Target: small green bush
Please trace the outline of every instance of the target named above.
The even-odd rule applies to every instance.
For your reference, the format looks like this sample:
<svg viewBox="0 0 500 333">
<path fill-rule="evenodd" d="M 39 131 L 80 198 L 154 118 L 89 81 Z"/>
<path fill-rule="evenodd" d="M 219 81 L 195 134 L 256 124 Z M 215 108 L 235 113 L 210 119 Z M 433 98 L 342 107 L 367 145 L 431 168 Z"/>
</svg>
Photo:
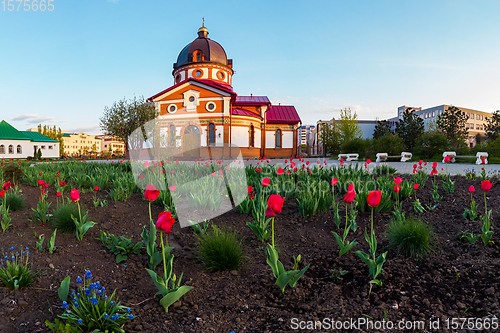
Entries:
<svg viewBox="0 0 500 333">
<path fill-rule="evenodd" d="M 17 211 L 23 209 L 25 206 L 25 199 L 19 195 L 15 193 L 8 193 L 6 196 L 6 205 L 10 212 L 11 211 Z"/>
<path fill-rule="evenodd" d="M 392 220 L 388 227 L 388 233 L 389 247 L 395 250 L 399 253 L 407 256 L 414 257 L 418 259 L 422 259 L 426 257 L 432 252 L 435 242 L 435 235 L 430 227 L 420 220 L 410 215 L 405 221 L 399 223 L 394 220 Z"/>
<path fill-rule="evenodd" d="M 11 163 L 4 166 L 2 169 L 3 178 L 7 181 L 11 181 L 13 184 L 17 184 L 21 178 L 24 174 L 22 167 L 18 164 Z"/>
<path fill-rule="evenodd" d="M 373 140 L 373 146 L 375 153 L 388 153 L 389 156 L 400 156 L 401 152 L 405 151 L 404 142 L 402 138 L 395 134 L 389 133 L 382 137 Z"/>
<path fill-rule="evenodd" d="M 197 235 L 198 251 L 198 256 L 208 271 L 215 272 L 229 270 L 237 270 L 242 266 L 244 257 L 243 252 L 243 245 L 237 233 L 230 229 L 220 229 L 216 226 L 212 224 L 212 229 L 208 230 L 206 233 Z"/>
<path fill-rule="evenodd" d="M 78 207 L 75 203 L 69 201 L 57 207 L 53 214 L 53 217 L 50 222 L 52 226 L 63 232 L 75 232 L 76 228 L 75 224 L 71 217 L 71 215 L 78 218 L 79 214 Z M 85 213 L 82 209 L 82 215 Z"/>
<path fill-rule="evenodd" d="M 24 207 L 24 198 L 19 195 L 20 194 L 13 193 L 9 193 L 8 195 L 7 193 L 5 200 L 7 203 L 7 208 L 12 212 L 23 209 Z"/>
</svg>

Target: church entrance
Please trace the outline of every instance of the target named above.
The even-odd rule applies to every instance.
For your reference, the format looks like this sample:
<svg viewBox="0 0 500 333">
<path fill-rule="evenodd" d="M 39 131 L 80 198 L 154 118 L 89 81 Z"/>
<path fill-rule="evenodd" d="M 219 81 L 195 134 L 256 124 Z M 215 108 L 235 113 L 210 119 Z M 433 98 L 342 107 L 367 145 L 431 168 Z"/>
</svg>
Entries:
<svg viewBox="0 0 500 333">
<path fill-rule="evenodd" d="M 201 135 L 198 127 L 193 125 L 189 125 L 185 130 L 182 138 L 183 156 L 187 156 L 198 157 L 200 156 L 200 149 Z"/>
</svg>

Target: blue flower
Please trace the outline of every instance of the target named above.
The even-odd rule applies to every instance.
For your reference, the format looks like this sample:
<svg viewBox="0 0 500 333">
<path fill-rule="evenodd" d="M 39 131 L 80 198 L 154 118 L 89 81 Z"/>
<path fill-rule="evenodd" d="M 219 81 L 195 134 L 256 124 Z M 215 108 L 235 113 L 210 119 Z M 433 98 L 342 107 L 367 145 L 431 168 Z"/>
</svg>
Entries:
<svg viewBox="0 0 500 333">
<path fill-rule="evenodd" d="M 14 247 L 11 247 L 10 250 L 13 251 L 14 249 Z"/>
<path fill-rule="evenodd" d="M 20 245 L 21 249 L 23 246 L 24 245 Z"/>
<path fill-rule="evenodd" d="M 9 260 L 7 255 L 6 257 L 5 255 L 5 260 L 8 261 Z"/>
<path fill-rule="evenodd" d="M 133 319 L 135 317 L 131 314 L 129 314 L 128 318 L 131 319 Z"/>
<path fill-rule="evenodd" d="M 103 293 L 106 291 L 105 287 L 101 287 L 103 288 L 101 289 Z"/>
<path fill-rule="evenodd" d="M 68 303 L 65 301 L 63 301 L 63 306 L 62 304 L 63 308 L 67 308 L 68 307 Z"/>
<path fill-rule="evenodd" d="M 25 247 L 25 250 L 29 250 L 29 248 L 27 247 Z"/>
<path fill-rule="evenodd" d="M 77 297 L 80 298 L 81 296 L 81 294 L 79 293 L 77 293 Z"/>
<path fill-rule="evenodd" d="M 112 320 L 116 320 L 120 318 L 119 317 L 118 314 L 114 314 L 111 318 Z"/>
<path fill-rule="evenodd" d="M 89 286 L 90 290 L 91 290 L 95 289 L 95 287 L 94 283 L 91 283 Z"/>
<path fill-rule="evenodd" d="M 89 288 L 86 288 L 85 293 L 86 296 L 90 296 L 91 293 Z"/>
<path fill-rule="evenodd" d="M 82 319 L 78 319 L 77 323 L 78 321 L 78 324 L 82 324 Z"/>
<path fill-rule="evenodd" d="M 106 312 L 104 315 L 105 320 L 106 319 L 110 318 L 109 317 L 109 316 Z"/>
<path fill-rule="evenodd" d="M 131 313 L 131 309 L 129 308 L 128 308 L 125 310 L 129 313 Z"/>
<path fill-rule="evenodd" d="M 75 301 L 74 304 L 74 305 L 77 309 L 79 305 L 78 302 Z"/>
<path fill-rule="evenodd" d="M 14 260 L 15 260 L 15 257 L 13 255 L 11 259 Z"/>
<path fill-rule="evenodd" d="M 96 285 L 96 289 L 100 289 L 101 288 L 100 283 L 98 280 L 95 284 Z"/>
<path fill-rule="evenodd" d="M 93 300 L 91 301 L 93 305 L 97 305 L 98 303 L 98 301 L 95 296 L 91 299 Z"/>
<path fill-rule="evenodd" d="M 113 306 L 114 304 L 113 300 L 112 302 L 111 300 L 110 305 Z"/>
<path fill-rule="evenodd" d="M 81 277 L 77 277 L 76 282 L 78 283 L 76 284 L 81 284 L 82 282 L 82 281 Z"/>
<path fill-rule="evenodd" d="M 97 293 L 97 294 L 100 298 L 102 296 L 102 292 L 99 290 Z"/>
<path fill-rule="evenodd" d="M 85 279 L 87 280 L 91 278 L 92 278 L 92 274 L 90 270 L 88 270 L 85 275 Z"/>
</svg>

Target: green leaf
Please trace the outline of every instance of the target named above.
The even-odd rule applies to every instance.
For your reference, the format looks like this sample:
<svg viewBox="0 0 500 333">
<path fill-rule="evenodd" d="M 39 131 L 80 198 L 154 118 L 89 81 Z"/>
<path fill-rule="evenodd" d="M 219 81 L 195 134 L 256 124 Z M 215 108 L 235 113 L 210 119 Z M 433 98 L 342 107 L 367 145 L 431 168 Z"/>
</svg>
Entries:
<svg viewBox="0 0 500 333">
<path fill-rule="evenodd" d="M 281 289 L 282 293 L 284 293 L 284 290 L 286 286 L 293 277 L 293 276 L 299 272 L 298 270 L 293 270 L 289 271 L 286 271 L 281 274 L 277 279 L 275 284 Z"/>
<path fill-rule="evenodd" d="M 156 286 L 159 291 L 156 295 L 160 294 L 163 296 L 167 295 L 169 291 L 166 281 L 165 281 L 160 277 L 153 271 L 149 269 L 146 268 L 147 271 L 153 280 Z"/>
<path fill-rule="evenodd" d="M 374 279 L 368 282 L 371 284 L 376 284 L 380 287 L 382 286 L 382 282 L 379 280 Z"/>
<path fill-rule="evenodd" d="M 295 288 L 298 281 L 303 275 L 309 267 L 311 265 L 309 264 L 305 267 L 289 281 L 289 285 L 291 288 Z"/>
<path fill-rule="evenodd" d="M 339 255 L 340 256 L 347 253 L 353 249 L 358 243 L 354 240 L 351 242 L 346 242 L 346 246 L 345 246 L 340 250 Z"/>
<path fill-rule="evenodd" d="M 190 286 L 181 286 L 180 288 L 175 291 L 171 292 L 169 292 L 160 300 L 160 304 L 164 307 L 166 312 L 168 312 L 168 307 L 174 303 L 190 290 L 194 288 Z"/>
<path fill-rule="evenodd" d="M 128 255 L 117 254 L 116 258 L 116 262 L 117 264 L 123 261 L 126 261 L 128 257 L 126 256 Z"/>
<path fill-rule="evenodd" d="M 67 301 L 69 292 L 70 282 L 70 276 L 68 276 L 61 282 L 61 286 L 58 289 L 58 295 L 61 301 Z"/>
</svg>

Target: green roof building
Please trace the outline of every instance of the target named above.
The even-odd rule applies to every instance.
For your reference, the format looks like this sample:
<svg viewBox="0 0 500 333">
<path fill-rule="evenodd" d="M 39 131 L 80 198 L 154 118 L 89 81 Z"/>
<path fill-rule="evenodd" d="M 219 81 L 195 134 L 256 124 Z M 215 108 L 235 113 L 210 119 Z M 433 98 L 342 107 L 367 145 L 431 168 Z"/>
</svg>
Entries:
<svg viewBox="0 0 500 333">
<path fill-rule="evenodd" d="M 37 132 L 23 131 L 18 130 L 4 120 L 0 121 L 0 159 L 25 158 L 29 156 L 33 156 L 35 149 L 40 149 L 44 158 L 59 158 L 59 142 Z"/>
</svg>

